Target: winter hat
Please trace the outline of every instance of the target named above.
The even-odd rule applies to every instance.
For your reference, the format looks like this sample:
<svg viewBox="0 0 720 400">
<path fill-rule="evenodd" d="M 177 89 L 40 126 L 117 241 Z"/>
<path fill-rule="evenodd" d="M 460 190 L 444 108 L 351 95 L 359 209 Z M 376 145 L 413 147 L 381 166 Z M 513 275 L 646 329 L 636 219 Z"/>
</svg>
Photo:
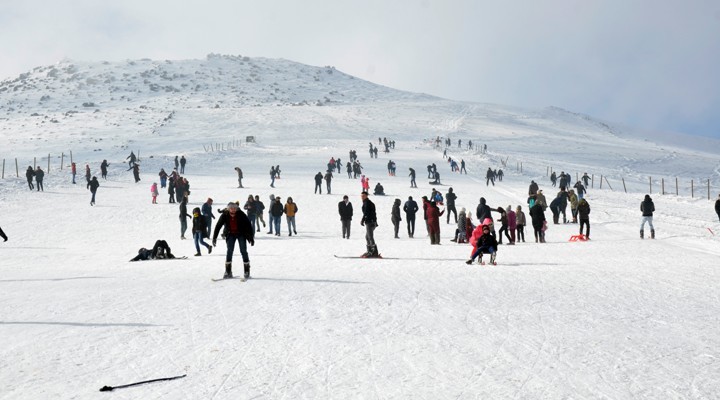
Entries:
<svg viewBox="0 0 720 400">
<path fill-rule="evenodd" d="M 238 207 L 238 205 L 237 204 L 233 202 L 230 202 L 227 204 L 227 208 L 230 209 L 237 209 Z"/>
<path fill-rule="evenodd" d="M 460 210 L 460 213 L 464 214 L 466 211 L 466 210 L 463 206 Z"/>
</svg>

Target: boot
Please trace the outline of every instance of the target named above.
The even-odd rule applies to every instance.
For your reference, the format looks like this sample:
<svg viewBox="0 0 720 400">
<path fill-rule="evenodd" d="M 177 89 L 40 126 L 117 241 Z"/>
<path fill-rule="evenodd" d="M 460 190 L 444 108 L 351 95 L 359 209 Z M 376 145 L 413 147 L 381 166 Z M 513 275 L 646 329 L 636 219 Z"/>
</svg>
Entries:
<svg viewBox="0 0 720 400">
<path fill-rule="evenodd" d="M 226 262 L 225 265 L 225 273 L 223 277 L 223 279 L 228 279 L 233 278 L 232 271 L 232 263 L 230 262 Z"/>
<path fill-rule="evenodd" d="M 247 279 L 245 280 L 250 279 L 250 264 L 249 262 L 245 262 L 244 265 L 244 278 Z"/>
<path fill-rule="evenodd" d="M 640 232 L 640 238 L 643 239 L 644 237 L 644 230 L 641 229 Z"/>
<path fill-rule="evenodd" d="M 651 239 L 655 239 L 655 232 L 653 228 L 651 231 Z"/>
</svg>

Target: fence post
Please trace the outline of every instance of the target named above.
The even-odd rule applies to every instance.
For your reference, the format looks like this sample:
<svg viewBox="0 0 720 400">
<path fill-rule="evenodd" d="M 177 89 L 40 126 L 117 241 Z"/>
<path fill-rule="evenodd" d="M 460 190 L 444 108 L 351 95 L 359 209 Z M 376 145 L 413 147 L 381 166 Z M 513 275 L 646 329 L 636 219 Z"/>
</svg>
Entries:
<svg viewBox="0 0 720 400">
<path fill-rule="evenodd" d="M 50 159 L 51 155 L 49 153 L 48 156 L 48 163 L 47 174 L 50 174 Z"/>
<path fill-rule="evenodd" d="M 73 155 L 71 150 L 70 152 L 70 156 L 71 166 L 73 162 Z"/>
<path fill-rule="evenodd" d="M 676 196 L 679 196 L 678 179 L 678 177 L 676 177 Z"/>
<path fill-rule="evenodd" d="M 16 176 L 19 177 L 19 172 L 17 158 L 15 158 L 16 170 Z"/>
<path fill-rule="evenodd" d="M 664 178 L 661 178 L 661 195 L 664 195 L 665 194 L 664 189 Z"/>
<path fill-rule="evenodd" d="M 594 188 L 594 174 L 591 174 L 591 188 Z"/>
<path fill-rule="evenodd" d="M 691 180 L 691 198 L 694 198 L 694 180 Z"/>
<path fill-rule="evenodd" d="M 649 194 L 652 194 L 652 177 L 649 177 Z"/>
<path fill-rule="evenodd" d="M 137 160 L 138 162 L 141 161 L 140 158 L 140 150 L 138 150 Z"/>
<path fill-rule="evenodd" d="M 2 170 L 2 179 L 4 179 L 5 163 L 5 159 L 3 159 Z"/>
<path fill-rule="evenodd" d="M 64 159 L 64 152 L 62 152 L 61 155 L 61 169 L 60 167 L 61 171 L 63 169 Z"/>
<path fill-rule="evenodd" d="M 605 175 L 605 180 L 608 186 L 611 190 L 612 191 L 614 191 L 611 186 L 608 180 L 607 181 L 607 177 Z"/>
<path fill-rule="evenodd" d="M 521 161 L 520 166 L 520 173 L 524 172 L 523 171 L 523 164 Z"/>
<path fill-rule="evenodd" d="M 603 177 L 601 173 L 600 178 L 600 187 L 598 188 L 602 189 L 602 187 Z"/>
<path fill-rule="evenodd" d="M 707 190 L 708 196 L 708 200 L 710 200 L 710 179 L 708 179 L 707 184 Z"/>
<path fill-rule="evenodd" d="M 34 157 L 33 165 L 33 169 L 36 169 L 36 157 Z"/>
<path fill-rule="evenodd" d="M 547 176 L 551 175 L 549 173 L 549 167 L 550 166 L 546 167 L 546 176 Z"/>
<path fill-rule="evenodd" d="M 624 192 L 627 193 L 626 185 L 624 180 L 624 176 L 622 179 L 623 186 L 624 188 Z"/>
<path fill-rule="evenodd" d="M 580 173 L 576 172 L 576 182 L 580 181 L 579 180 L 579 174 Z"/>
</svg>

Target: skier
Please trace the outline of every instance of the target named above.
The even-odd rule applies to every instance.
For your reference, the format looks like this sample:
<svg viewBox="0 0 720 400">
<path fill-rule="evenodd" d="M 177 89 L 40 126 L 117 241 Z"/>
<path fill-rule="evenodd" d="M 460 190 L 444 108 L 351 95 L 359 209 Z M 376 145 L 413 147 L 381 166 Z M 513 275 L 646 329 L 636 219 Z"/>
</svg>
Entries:
<svg viewBox="0 0 720 400">
<path fill-rule="evenodd" d="M 130 154 L 127 158 L 126 156 L 126 160 L 130 159 L 129 160 L 128 165 L 129 163 L 129 171 L 135 164 L 137 159 L 133 151 L 132 150 Z"/>
<path fill-rule="evenodd" d="M 447 219 L 446 223 L 449 224 L 450 214 L 453 213 L 455 223 L 459 222 L 458 221 L 458 217 L 457 212 L 455 205 L 455 201 L 457 198 L 456 194 L 453 192 L 453 188 L 451 186 L 445 196 L 446 207 L 447 213 Z"/>
<path fill-rule="evenodd" d="M 94 175 L 88 184 L 87 183 L 87 188 L 91 191 L 92 195 L 90 205 L 94 206 L 95 202 L 95 198 L 97 190 L 100 185 L 95 176 Z"/>
<path fill-rule="evenodd" d="M 183 174 L 184 174 L 184 171 L 187 160 L 186 159 L 183 154 L 180 159 L 180 173 Z"/>
<path fill-rule="evenodd" d="M 26 177 L 29 187 L 31 191 L 35 189 L 34 185 L 33 184 L 33 180 L 35 176 L 35 171 L 34 171 L 32 166 L 28 166 L 28 168 L 26 171 Z"/>
<path fill-rule="evenodd" d="M 35 172 L 35 178 L 37 186 L 37 191 L 44 191 L 43 183 L 44 175 L 44 171 L 40 168 L 42 167 L 38 166 Z"/>
<path fill-rule="evenodd" d="M 413 168 L 409 168 L 410 173 L 409 176 L 410 176 L 410 180 L 411 188 L 417 188 L 416 181 L 416 173 L 414 169 Z"/>
<path fill-rule="evenodd" d="M 144 248 L 140 248 L 138 251 L 138 255 L 129 261 L 132 262 L 139 261 L 143 261 L 157 259 L 172 259 L 176 258 L 171 252 L 170 248 L 165 240 L 157 240 L 151 250 Z"/>
<path fill-rule="evenodd" d="M 378 258 L 380 257 L 374 238 L 374 231 L 378 225 L 377 226 L 377 221 L 375 205 L 368 197 L 368 193 L 364 190 L 361 194 L 361 198 L 363 203 L 362 208 L 363 216 L 361 220 L 361 226 L 365 226 L 366 230 L 366 241 L 367 251 L 361 256 L 364 258 Z"/>
<path fill-rule="evenodd" d="M 490 254 L 490 264 L 495 265 L 496 254 L 498 243 L 495 238 L 490 232 L 490 227 L 486 225 L 483 225 L 473 232 L 473 251 L 470 259 L 466 261 L 466 264 L 470 265 L 474 262 L 475 258 L 479 257 L 478 263 L 482 264 L 482 254 Z"/>
<path fill-rule="evenodd" d="M 187 213 L 187 204 L 188 200 L 187 196 L 183 196 L 183 197 L 179 205 L 179 217 L 181 225 L 181 239 L 184 240 L 186 239 L 184 235 L 187 229 L 187 222 L 186 218 L 192 219 L 191 215 Z"/>
<path fill-rule="evenodd" d="M 640 209 L 642 212 L 642 220 L 640 232 L 640 239 L 644 238 L 644 228 L 646 221 L 649 225 L 651 230 L 651 239 L 655 239 L 655 233 L 653 223 L 653 213 L 655 210 L 654 204 L 650 196 L 646 194 L 642 203 L 641 204 Z"/>
<path fill-rule="evenodd" d="M 109 165 L 106 159 L 104 159 L 100 166 L 101 170 L 101 176 L 105 181 L 107 178 L 107 170 Z"/>
<path fill-rule="evenodd" d="M 408 234 L 410 238 L 413 238 L 415 229 L 415 216 L 419 209 L 417 203 L 413 200 L 412 196 L 409 196 L 403 207 L 403 211 L 405 212 L 406 216 Z"/>
<path fill-rule="evenodd" d="M 157 183 L 153 182 L 153 183 L 151 186 L 150 190 L 152 198 L 152 204 L 157 204 L 157 197 L 159 194 L 157 186 Z"/>
<path fill-rule="evenodd" d="M 430 201 L 426 211 L 427 219 L 428 231 L 431 241 L 431 245 L 440 245 L 440 226 L 439 219 L 441 215 L 446 211 L 444 210 L 440 211 L 437 206 L 437 203 L 434 201 Z"/>
<path fill-rule="evenodd" d="M 292 197 L 288 197 L 288 198 L 284 207 L 283 210 L 286 216 L 286 220 L 288 227 L 289 236 L 292 236 L 293 234 L 297 235 L 295 220 L 295 216 L 298 211 L 298 207 L 293 201 Z"/>
<path fill-rule="evenodd" d="M 3 241 L 6 242 L 8 241 L 8 237 L 7 236 L 3 231 L 1 227 L 0 228 L 0 237 L 3 238 Z"/>
<path fill-rule="evenodd" d="M 338 212 L 340 216 L 342 227 L 343 239 L 350 239 L 351 222 L 353 214 L 353 210 L 352 203 L 349 202 L 349 197 L 345 194 L 342 201 L 338 203 Z"/>
<path fill-rule="evenodd" d="M 394 227 L 394 238 L 400 238 L 398 237 L 400 223 L 402 220 L 400 211 L 401 199 L 395 199 L 391 212 L 391 221 Z"/>
<path fill-rule="evenodd" d="M 585 238 L 589 240 L 590 224 L 589 219 L 590 207 L 586 199 L 581 199 L 578 204 L 577 212 L 578 212 L 580 224 L 579 233 L 581 236 L 583 233 L 583 228 L 584 224 L 587 228 L 586 229 Z"/>
<path fill-rule="evenodd" d="M 238 177 L 238 188 L 243 188 L 242 182 L 243 176 L 242 170 L 238 167 L 236 167 L 234 168 L 237 173 Z"/>
<path fill-rule="evenodd" d="M 201 211 L 199 207 L 195 207 L 193 210 L 192 223 L 192 227 L 191 231 L 193 235 L 194 245 L 195 243 L 196 252 L 195 256 L 201 256 L 200 247 L 200 243 L 208 249 L 208 254 L 212 254 L 212 247 L 204 242 L 204 238 L 208 237 L 207 230 L 207 226 L 205 222 L 205 217 L 201 216 Z"/>
<path fill-rule="evenodd" d="M 214 231 L 212 244 L 215 248 L 217 239 L 220 229 L 224 227 L 224 235 L 227 247 L 225 263 L 225 272 L 223 279 L 233 278 L 232 269 L 232 259 L 236 241 L 240 250 L 244 265 L 244 279 L 250 279 L 250 263 L 249 256 L 247 252 L 247 243 L 249 242 L 251 246 L 254 246 L 254 231 L 250 222 L 246 215 L 240 210 L 237 203 L 228 203 L 227 207 L 220 217 Z"/>
<path fill-rule="evenodd" d="M 206 236 L 208 239 L 211 235 L 212 230 L 211 229 L 212 221 L 215 217 L 212 212 L 212 208 L 213 200 L 212 198 L 208 198 L 206 202 L 202 206 L 201 213 L 205 221 L 206 229 Z"/>
</svg>

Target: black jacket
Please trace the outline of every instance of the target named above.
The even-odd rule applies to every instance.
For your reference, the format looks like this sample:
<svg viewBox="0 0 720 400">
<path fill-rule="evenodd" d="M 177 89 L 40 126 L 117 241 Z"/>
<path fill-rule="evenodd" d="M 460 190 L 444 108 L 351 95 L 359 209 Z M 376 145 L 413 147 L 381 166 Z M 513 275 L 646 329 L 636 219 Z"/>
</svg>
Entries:
<svg viewBox="0 0 720 400">
<path fill-rule="evenodd" d="M 529 195 L 536 195 L 539 189 L 538 185 L 534 181 L 530 184 L 529 189 Z"/>
<path fill-rule="evenodd" d="M 348 202 L 346 205 L 344 201 L 340 201 L 338 205 L 338 211 L 341 218 L 341 220 L 352 220 L 353 212 L 353 210 L 352 203 Z"/>
<path fill-rule="evenodd" d="M 87 188 L 89 188 L 92 193 L 95 193 L 100 185 L 96 178 L 94 178 L 87 184 Z"/>
<path fill-rule="evenodd" d="M 583 199 L 578 205 L 577 209 L 580 221 L 581 220 L 589 220 L 589 214 L 591 210 L 590 209 L 589 203 Z"/>
<path fill-rule="evenodd" d="M 182 218 L 189 217 L 187 218 L 192 218 L 192 216 L 187 213 L 187 202 L 184 200 L 182 200 L 179 205 L 179 212 L 180 212 L 179 216 Z"/>
<path fill-rule="evenodd" d="M 363 201 L 362 210 L 363 216 L 361 222 L 362 224 L 368 223 L 377 224 L 376 209 L 374 204 L 371 200 L 367 199 Z"/>
<path fill-rule="evenodd" d="M 272 216 L 276 217 L 280 217 L 282 216 L 284 211 L 284 207 L 282 203 L 276 200 L 272 204 L 269 211 Z"/>
<path fill-rule="evenodd" d="M 33 167 L 28 167 L 28 168 L 26 171 L 26 177 L 28 181 L 32 181 L 35 175 L 35 171 L 31 168 Z"/>
<path fill-rule="evenodd" d="M 319 173 L 314 176 L 316 185 L 320 185 L 321 184 L 323 179 L 323 175 L 320 173 Z"/>
<path fill-rule="evenodd" d="M 454 207 L 455 205 L 455 201 L 457 198 L 457 197 L 454 192 L 448 192 L 445 197 L 445 202 L 447 207 Z"/>
<path fill-rule="evenodd" d="M 394 203 L 391 212 L 391 220 L 395 222 L 395 221 L 400 222 L 398 221 L 402 221 L 400 209 L 400 202 L 398 199 L 398 201 Z"/>
<path fill-rule="evenodd" d="M 641 204 L 640 209 L 642 212 L 642 216 L 646 217 L 650 217 L 653 216 L 653 212 L 655 211 L 654 204 L 650 197 L 648 195 Z"/>
<path fill-rule="evenodd" d="M 720 199 L 718 199 L 715 204 L 715 211 L 719 216 L 720 214 Z"/>
<path fill-rule="evenodd" d="M 40 170 L 36 170 L 35 175 L 35 177 L 36 181 L 40 182 L 43 181 L 44 175 L 44 171 Z"/>
<path fill-rule="evenodd" d="M 484 198 L 481 198 L 478 206 L 476 210 L 476 217 L 481 225 L 485 218 L 492 218 L 491 214 L 491 210 L 489 206 L 487 206 Z"/>
<path fill-rule="evenodd" d="M 197 217 L 193 217 L 192 220 L 192 233 L 198 232 L 202 232 L 202 237 L 207 237 L 207 227 L 205 219 L 202 215 Z"/>
<path fill-rule="evenodd" d="M 543 224 L 546 220 L 542 206 L 538 202 L 529 210 L 529 214 L 532 220 L 532 224 L 534 228 L 539 229 L 543 226 Z"/>
<path fill-rule="evenodd" d="M 214 231 L 212 240 L 215 242 L 219 233 L 221 228 L 224 228 L 223 233 L 226 237 L 231 236 L 243 237 L 254 246 L 254 234 L 255 232 L 250 221 L 245 213 L 238 209 L 236 212 L 235 217 L 237 221 L 237 228 L 234 232 L 231 228 L 231 219 L 229 211 L 225 210 L 219 218 Z"/>
<path fill-rule="evenodd" d="M 476 248 L 485 247 L 492 247 L 497 250 L 498 246 L 498 243 L 495 237 L 489 233 L 487 234 L 483 234 L 479 237 L 478 238 L 476 244 Z"/>
<path fill-rule="evenodd" d="M 413 200 L 408 200 L 404 205 L 403 209 L 406 214 L 408 218 L 414 218 L 416 213 L 419 209 L 417 204 L 418 203 Z"/>
</svg>

